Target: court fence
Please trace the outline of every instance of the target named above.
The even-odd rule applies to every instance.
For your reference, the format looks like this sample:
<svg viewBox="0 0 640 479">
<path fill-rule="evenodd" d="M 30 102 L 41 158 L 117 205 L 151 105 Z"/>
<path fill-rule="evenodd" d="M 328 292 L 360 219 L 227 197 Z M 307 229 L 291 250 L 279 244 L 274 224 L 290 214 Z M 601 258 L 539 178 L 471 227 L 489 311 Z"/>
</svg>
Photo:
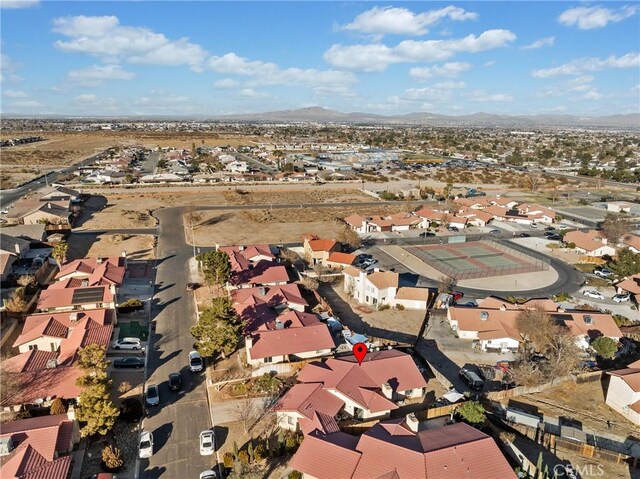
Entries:
<svg viewBox="0 0 640 479">
<path fill-rule="evenodd" d="M 495 256 L 499 256 L 502 252 L 520 260 L 518 263 L 492 266 L 480 266 L 472 265 L 468 267 L 451 265 L 448 261 L 458 259 L 454 257 L 445 259 L 439 258 L 427 250 L 417 247 L 405 247 L 410 253 L 442 273 L 456 280 L 461 280 L 535 272 L 548 270 L 550 266 L 550 258 L 543 254 L 514 243 L 508 243 L 484 239 L 474 242 L 496 251 L 495 255 L 491 253 L 466 257 L 462 255 L 459 259 L 469 259 Z M 455 245 L 442 246 L 455 250 Z M 461 242 L 460 246 L 470 244 Z"/>
</svg>

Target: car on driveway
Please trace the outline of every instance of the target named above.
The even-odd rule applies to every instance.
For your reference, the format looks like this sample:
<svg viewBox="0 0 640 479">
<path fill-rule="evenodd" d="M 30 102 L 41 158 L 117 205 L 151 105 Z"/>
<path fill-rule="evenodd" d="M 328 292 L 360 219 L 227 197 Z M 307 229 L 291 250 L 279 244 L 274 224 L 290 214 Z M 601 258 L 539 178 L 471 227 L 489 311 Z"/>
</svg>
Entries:
<svg viewBox="0 0 640 479">
<path fill-rule="evenodd" d="M 604 267 L 596 267 L 593 272 L 597 276 L 605 279 L 613 276 L 614 274 L 613 272 L 608 269 Z"/>
<path fill-rule="evenodd" d="M 168 379 L 169 389 L 173 391 L 177 391 L 181 389 L 182 383 L 182 377 L 180 372 L 177 372 L 169 374 Z"/>
<path fill-rule="evenodd" d="M 198 372 L 203 370 L 203 362 L 202 358 L 198 352 L 196 351 L 191 351 L 189 354 L 189 368 L 191 372 Z"/>
<path fill-rule="evenodd" d="M 536 224 L 538 223 L 532 222 L 530 225 L 531 228 L 537 228 L 538 225 Z"/>
<path fill-rule="evenodd" d="M 455 232 L 459 232 L 459 228 L 455 226 L 450 226 L 446 229 L 448 229 L 448 231 Z"/>
<path fill-rule="evenodd" d="M 125 357 L 123 358 L 116 358 L 113 362 L 113 368 L 143 368 L 145 364 L 144 358 L 132 357 Z"/>
<path fill-rule="evenodd" d="M 552 234 L 548 236 L 547 235 L 547 239 L 553 241 L 562 241 L 562 236 L 561 236 L 557 234 Z"/>
<path fill-rule="evenodd" d="M 625 293 L 617 294 L 612 297 L 613 301 L 619 303 L 623 302 L 630 301 L 631 296 L 632 295 L 628 292 Z"/>
<path fill-rule="evenodd" d="M 552 226 L 548 226 L 544 228 L 544 231 L 555 231 L 555 228 Z"/>
<path fill-rule="evenodd" d="M 151 384 L 147 386 L 145 394 L 145 403 L 149 406 L 156 406 L 160 403 L 159 396 L 159 390 L 156 384 Z"/>
<path fill-rule="evenodd" d="M 213 431 L 209 430 L 205 430 L 200 433 L 200 455 L 213 455 L 215 448 L 215 443 Z"/>
<path fill-rule="evenodd" d="M 604 300 L 605 298 L 603 294 L 601 292 L 593 290 L 586 290 L 582 292 L 584 296 L 587 297 L 595 299 Z"/>
<path fill-rule="evenodd" d="M 467 385 L 471 389 L 479 391 L 484 388 L 484 382 L 477 373 L 467 368 L 464 368 L 459 371 L 459 376 Z"/>
<path fill-rule="evenodd" d="M 532 236 L 529 233 L 523 232 L 519 234 L 519 237 L 523 237 L 524 238 Z"/>
<path fill-rule="evenodd" d="M 153 437 L 152 433 L 147 431 L 143 431 L 140 438 L 139 451 L 139 458 L 150 458 L 153 454 Z"/>
<path fill-rule="evenodd" d="M 142 349 L 141 342 L 139 338 L 129 337 L 117 340 L 112 343 L 112 348 L 117 350 L 119 349 L 138 350 Z"/>
</svg>

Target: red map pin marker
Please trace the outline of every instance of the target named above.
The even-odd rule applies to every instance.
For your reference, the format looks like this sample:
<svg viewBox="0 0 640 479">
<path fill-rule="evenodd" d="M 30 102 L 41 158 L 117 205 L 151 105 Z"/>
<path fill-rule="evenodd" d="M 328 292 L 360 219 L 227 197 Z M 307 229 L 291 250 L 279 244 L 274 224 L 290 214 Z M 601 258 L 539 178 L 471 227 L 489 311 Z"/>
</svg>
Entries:
<svg viewBox="0 0 640 479">
<path fill-rule="evenodd" d="M 353 353 L 356 358 L 358 362 L 360 366 L 362 362 L 368 352 L 368 349 L 365 343 L 359 342 L 361 343 L 356 343 L 353 347 Z"/>
</svg>

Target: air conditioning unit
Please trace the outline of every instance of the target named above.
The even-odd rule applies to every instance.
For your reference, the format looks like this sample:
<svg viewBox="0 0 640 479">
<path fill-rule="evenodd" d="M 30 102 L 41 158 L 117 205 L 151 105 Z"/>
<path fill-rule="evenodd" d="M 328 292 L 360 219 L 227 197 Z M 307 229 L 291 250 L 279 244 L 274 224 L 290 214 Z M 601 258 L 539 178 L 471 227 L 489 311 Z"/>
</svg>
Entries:
<svg viewBox="0 0 640 479">
<path fill-rule="evenodd" d="M 49 369 L 54 369 L 58 366 L 58 362 L 57 358 L 52 358 L 54 359 L 49 359 L 46 364 L 46 368 Z"/>
</svg>

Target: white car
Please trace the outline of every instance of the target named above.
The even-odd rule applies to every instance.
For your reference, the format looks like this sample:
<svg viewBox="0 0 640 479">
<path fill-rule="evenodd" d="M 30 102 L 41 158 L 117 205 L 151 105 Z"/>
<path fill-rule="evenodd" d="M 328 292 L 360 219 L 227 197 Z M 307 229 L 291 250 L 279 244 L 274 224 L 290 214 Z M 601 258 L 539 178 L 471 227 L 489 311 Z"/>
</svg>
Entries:
<svg viewBox="0 0 640 479">
<path fill-rule="evenodd" d="M 2 209 L 0 212 L 0 214 L 7 214 L 9 213 L 8 209 Z"/>
<path fill-rule="evenodd" d="M 196 351 L 191 351 L 189 354 L 189 368 L 191 372 L 198 372 L 203 370 L 203 362 L 202 358 L 198 352 Z"/>
<path fill-rule="evenodd" d="M 560 230 L 565 230 L 569 229 L 569 227 L 565 225 L 557 225 L 557 229 Z"/>
<path fill-rule="evenodd" d="M 630 301 L 631 294 L 628 291 L 627 293 L 617 294 L 612 297 L 613 301 L 619 303 L 623 302 Z"/>
<path fill-rule="evenodd" d="M 214 454 L 215 444 L 213 431 L 209 430 L 205 430 L 200 433 L 200 455 L 210 455 Z"/>
<path fill-rule="evenodd" d="M 585 290 L 584 292 L 583 290 L 583 295 L 590 298 L 602 300 L 605 299 L 604 295 L 600 292 L 593 290 Z"/>
<path fill-rule="evenodd" d="M 112 349 L 121 349 L 138 350 L 142 349 L 141 342 L 139 338 L 128 337 L 121 339 L 117 340 L 112 343 Z"/>
<path fill-rule="evenodd" d="M 151 384 L 147 386 L 145 394 L 145 399 L 146 405 L 150 407 L 152 406 L 156 406 L 160 403 L 159 396 L 159 391 L 158 386 L 154 384 Z"/>
<path fill-rule="evenodd" d="M 215 471 L 211 469 L 210 469 L 200 473 L 199 479 L 217 479 L 217 475 Z"/>
<path fill-rule="evenodd" d="M 150 458 L 153 454 L 153 437 L 152 433 L 147 431 L 143 431 L 140 438 L 139 451 L 139 458 Z"/>
</svg>

